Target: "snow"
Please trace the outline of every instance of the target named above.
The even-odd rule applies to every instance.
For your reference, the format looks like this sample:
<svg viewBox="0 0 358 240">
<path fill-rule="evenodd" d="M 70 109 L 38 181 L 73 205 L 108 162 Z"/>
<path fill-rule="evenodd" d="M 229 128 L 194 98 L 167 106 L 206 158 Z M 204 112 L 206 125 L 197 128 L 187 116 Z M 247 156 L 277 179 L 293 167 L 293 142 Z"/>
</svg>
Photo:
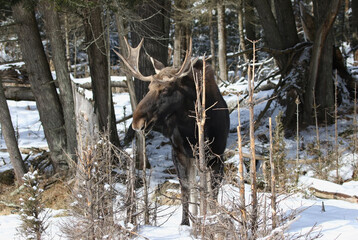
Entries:
<svg viewBox="0 0 358 240">
<path fill-rule="evenodd" d="M 285 234 L 293 235 L 308 232 L 314 226 L 314 233 L 321 233 L 323 239 L 340 239 L 344 240 L 357 239 L 358 233 L 358 204 L 348 202 L 340 200 L 324 200 L 300 193 L 295 193 L 283 199 L 279 204 L 280 211 L 288 214 L 293 211 L 298 211 L 298 216 L 289 227 Z M 22 101 L 20 102 L 8 101 L 14 127 L 18 135 L 19 148 L 42 147 L 47 146 L 35 102 Z M 158 226 L 141 225 L 138 230 L 138 235 L 153 240 L 177 239 L 182 240 L 193 239 L 190 227 L 180 226 L 181 216 L 181 206 L 161 206 L 158 221 Z M 150 186 L 153 190 L 158 184 L 162 183 L 167 179 L 173 183 L 178 183 L 176 176 L 162 173 L 166 169 L 174 166 L 170 159 L 170 146 L 167 139 L 158 133 L 154 133 L 154 137 L 151 141 L 148 151 L 148 157 L 152 164 Z M 312 171 L 300 178 L 300 187 L 306 191 L 311 186 L 315 188 L 354 196 L 358 196 L 358 181 L 352 181 L 346 182 L 342 185 L 314 178 Z M 20 216 L 15 214 L 0 216 L 0 239 L 19 239 L 16 228 L 20 225 Z M 61 232 L 61 224 L 69 220 L 69 217 L 56 217 L 61 211 L 50 210 L 50 216 L 49 220 L 50 226 L 45 235 L 44 239 L 66 239 Z M 132 112 L 128 93 L 116 93 L 113 97 L 117 119 L 123 118 L 124 115 L 129 116 Z M 352 166 L 357 158 L 347 151 L 341 155 L 339 172 L 344 180 L 352 179 Z M 237 103 L 237 96 L 235 92 L 242 92 L 241 98 L 247 91 L 246 83 L 236 83 L 220 89 L 229 93 L 225 98 L 230 108 L 234 108 Z M 0 151 L 0 172 L 11 168 L 9 157 L 6 152 Z M 308 129 L 301 132 L 302 142 L 315 142 L 314 129 Z M 286 146 L 288 150 L 288 157 L 295 156 L 296 141 L 286 138 Z M 228 142 L 228 149 L 234 150 L 237 146 L 236 139 L 236 133 L 231 133 Z M 340 120 L 338 129 L 345 129 L 352 123 L 352 119 L 348 117 Z M 247 124 L 248 112 L 244 102 L 240 115 L 243 125 Z M 128 127 L 131 120 L 117 125 L 119 133 L 123 138 L 125 131 Z M 333 127 L 329 125 L 328 130 L 324 128 L 319 129 L 322 137 L 328 132 L 327 139 L 332 139 L 333 133 Z M 231 129 L 236 128 L 238 122 L 237 109 L 231 113 Z M 257 95 L 255 99 L 266 99 L 273 91 L 265 91 Z M 256 116 L 264 108 L 266 100 L 254 107 Z M 7 149 L 4 140 L 1 136 L 0 141 L 0 149 Z M 234 163 L 238 161 L 237 154 L 228 161 Z M 342 139 L 341 145 L 349 146 L 349 141 Z M 91 79 L 77 79 L 75 82 L 82 83 Z M 246 191 L 249 199 L 250 187 L 246 185 Z M 322 202 L 324 202 L 325 212 L 322 212 Z M 232 192 L 225 187 L 221 191 Z M 125 188 L 120 183 L 116 188 Z M 123 79 L 119 77 L 113 80 L 122 81 Z M 131 153 L 132 149 L 128 147 L 127 152 Z M 249 151 L 245 146 L 244 148 L 245 153 Z M 262 132 L 268 130 L 258 129 Z M 87 96 L 91 96 L 90 91 Z"/>
<path fill-rule="evenodd" d="M 351 203 L 337 200 L 323 200 L 319 199 L 311 200 L 296 198 L 295 200 L 291 200 L 293 204 L 303 204 L 307 209 L 300 213 L 300 219 L 292 224 L 288 232 L 291 233 L 303 233 L 309 231 L 315 224 L 317 228 L 315 232 L 321 231 L 322 237 L 321 239 L 331 239 L 352 240 L 357 239 L 358 229 L 358 223 L 357 219 L 358 213 L 358 204 Z M 322 202 L 324 202 L 325 212 L 322 212 Z"/>
<path fill-rule="evenodd" d="M 352 181 L 345 183 L 341 185 L 331 182 L 314 178 L 305 176 L 301 176 L 299 180 L 300 184 L 301 184 L 306 187 L 311 187 L 320 190 L 335 193 L 340 193 L 345 194 L 350 196 L 354 196 L 358 197 L 358 182 L 356 181 Z"/>
</svg>

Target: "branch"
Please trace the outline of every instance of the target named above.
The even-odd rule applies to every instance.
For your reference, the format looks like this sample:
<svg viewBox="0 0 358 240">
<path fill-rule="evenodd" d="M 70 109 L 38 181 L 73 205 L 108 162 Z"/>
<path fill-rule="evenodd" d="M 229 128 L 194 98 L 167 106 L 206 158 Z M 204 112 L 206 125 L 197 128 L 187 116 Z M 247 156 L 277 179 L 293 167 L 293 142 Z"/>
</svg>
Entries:
<svg viewBox="0 0 358 240">
<path fill-rule="evenodd" d="M 18 209 L 22 208 L 20 207 L 22 206 L 13 203 L 2 200 L 0 200 L 0 204 L 5 206 L 8 207 Z"/>
</svg>

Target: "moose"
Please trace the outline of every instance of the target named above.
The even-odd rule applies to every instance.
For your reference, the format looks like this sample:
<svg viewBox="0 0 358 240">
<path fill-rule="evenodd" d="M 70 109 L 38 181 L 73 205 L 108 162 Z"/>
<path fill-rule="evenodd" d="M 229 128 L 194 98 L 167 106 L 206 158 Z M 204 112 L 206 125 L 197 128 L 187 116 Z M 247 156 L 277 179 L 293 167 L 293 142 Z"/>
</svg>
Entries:
<svg viewBox="0 0 358 240">
<path fill-rule="evenodd" d="M 129 44 L 127 39 L 125 39 L 128 51 L 128 57 L 126 58 L 117 53 L 128 69 L 130 74 L 134 77 L 141 80 L 150 82 L 148 92 L 137 106 L 133 114 L 132 128 L 137 131 L 143 131 L 148 132 L 155 126 L 165 137 L 169 138 L 172 148 L 172 160 L 177 172 L 181 188 L 181 197 L 183 209 L 181 225 L 190 225 L 189 218 L 189 204 L 192 186 L 195 181 L 195 159 L 192 146 L 195 146 L 198 142 L 195 116 L 195 105 L 197 98 L 195 83 L 195 79 L 198 75 L 205 79 L 206 89 L 205 93 L 206 101 L 206 119 L 204 131 L 205 138 L 209 144 L 209 149 L 211 157 L 207 160 L 207 165 L 211 173 L 211 187 L 213 190 L 215 199 L 217 197 L 218 189 L 223 177 L 223 154 L 226 147 L 227 138 L 229 131 L 229 114 L 226 102 L 223 98 L 215 81 L 214 72 L 210 65 L 206 64 L 205 78 L 202 77 L 203 71 L 203 61 L 197 59 L 191 60 L 192 48 L 191 43 L 188 51 L 186 51 L 185 59 L 180 68 L 170 67 L 165 67 L 163 63 L 149 56 L 156 74 L 149 76 L 143 76 L 139 70 L 139 54 L 144 40 L 143 38 L 136 48 L 132 48 Z"/>
</svg>

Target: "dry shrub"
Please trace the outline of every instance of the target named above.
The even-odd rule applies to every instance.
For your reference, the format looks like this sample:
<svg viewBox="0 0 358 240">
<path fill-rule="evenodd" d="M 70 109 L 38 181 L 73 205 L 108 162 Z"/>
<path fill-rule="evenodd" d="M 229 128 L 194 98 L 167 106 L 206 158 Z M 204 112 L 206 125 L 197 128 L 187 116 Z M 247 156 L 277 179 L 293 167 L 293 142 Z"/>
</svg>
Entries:
<svg viewBox="0 0 358 240">
<path fill-rule="evenodd" d="M 55 181 L 54 183 L 49 186 L 46 187 L 43 193 L 43 199 L 46 207 L 49 208 L 57 210 L 60 209 L 67 209 L 69 205 L 70 201 L 70 191 L 66 184 L 61 181 Z"/>
<path fill-rule="evenodd" d="M 76 183 L 71 192 L 71 203 L 68 212 L 72 219 L 68 222 L 63 224 L 62 230 L 68 239 L 128 239 L 128 231 L 119 223 L 123 220 L 122 216 L 124 211 L 122 204 L 117 204 L 118 197 L 122 194 L 116 191 L 114 182 L 115 178 L 113 170 L 115 167 L 122 168 L 121 157 L 121 153 L 109 142 L 108 137 L 103 137 L 98 143 L 88 147 L 78 155 L 76 169 Z"/>
</svg>

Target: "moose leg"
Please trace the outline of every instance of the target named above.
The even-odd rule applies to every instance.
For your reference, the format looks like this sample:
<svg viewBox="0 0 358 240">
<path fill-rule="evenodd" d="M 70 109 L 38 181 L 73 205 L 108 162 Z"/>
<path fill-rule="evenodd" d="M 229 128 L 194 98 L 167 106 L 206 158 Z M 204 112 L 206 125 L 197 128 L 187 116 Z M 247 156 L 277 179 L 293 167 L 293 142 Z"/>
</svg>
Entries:
<svg viewBox="0 0 358 240">
<path fill-rule="evenodd" d="M 184 165 L 183 165 L 181 160 L 183 160 L 184 159 L 180 159 L 181 155 L 180 152 L 178 155 L 173 149 L 172 153 L 172 157 L 178 176 L 181 187 L 181 191 L 182 209 L 182 220 L 181 225 L 186 225 L 190 226 L 189 215 L 189 207 L 190 189 L 190 185 L 188 168 Z"/>
<path fill-rule="evenodd" d="M 224 165 L 221 158 L 219 157 L 215 157 L 214 159 L 210 161 L 209 166 L 209 167 L 211 170 L 211 175 L 210 180 L 211 178 L 212 197 L 214 201 L 217 200 L 218 192 L 219 188 L 223 178 L 224 172 Z"/>
<path fill-rule="evenodd" d="M 196 187 L 195 186 L 196 182 L 196 178 L 197 174 L 195 164 L 194 165 L 195 159 L 190 158 L 192 159 L 187 159 L 191 162 L 189 162 L 188 170 L 189 184 L 190 198 L 189 196 L 190 201 L 189 205 L 190 209 L 190 212 L 195 218 L 198 214 L 198 204 L 197 206 L 198 200 L 198 191 Z"/>
</svg>

